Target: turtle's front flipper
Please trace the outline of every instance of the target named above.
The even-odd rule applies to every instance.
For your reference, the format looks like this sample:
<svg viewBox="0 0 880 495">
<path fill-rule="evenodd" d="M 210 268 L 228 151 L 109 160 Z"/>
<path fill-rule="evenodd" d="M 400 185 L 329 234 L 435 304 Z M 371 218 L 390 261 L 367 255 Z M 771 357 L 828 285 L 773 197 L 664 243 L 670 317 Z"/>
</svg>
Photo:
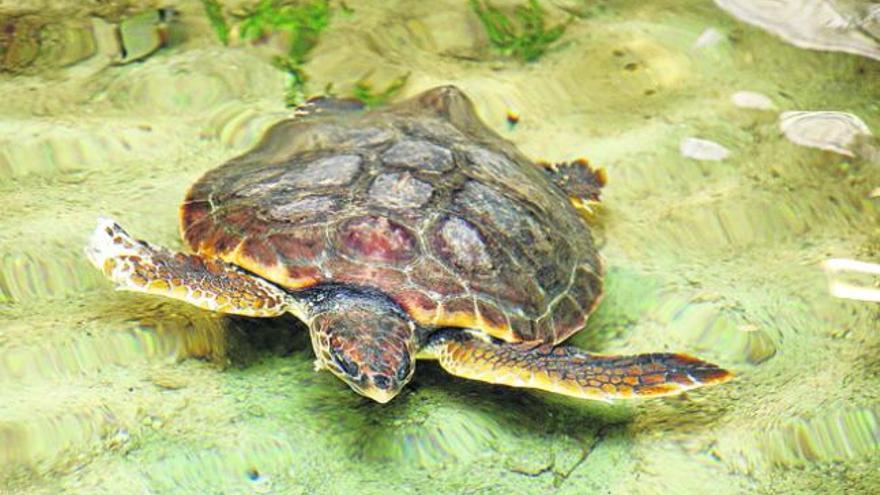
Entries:
<svg viewBox="0 0 880 495">
<path fill-rule="evenodd" d="M 591 206 L 599 202 L 601 191 L 607 180 L 604 169 L 593 169 L 585 159 L 579 159 L 574 161 L 554 164 L 540 163 L 553 182 L 566 193 L 574 206 L 588 214 L 592 213 Z"/>
<path fill-rule="evenodd" d="M 288 297 L 284 291 L 227 263 L 198 256 L 172 252 L 164 248 L 134 239 L 112 220 L 100 219 L 85 251 L 92 264 L 117 284 L 119 289 L 160 295 L 184 301 L 202 308 L 225 313 L 258 317 L 277 316 L 287 311 Z"/>
<path fill-rule="evenodd" d="M 505 343 L 468 330 L 451 329 L 436 333 L 429 340 L 418 357 L 438 360 L 445 370 L 460 377 L 517 387 L 534 388 L 585 399 L 603 400 L 671 395 L 702 386 L 724 382 L 733 375 L 717 366 L 683 354 L 660 353 L 629 356 L 605 356 L 591 354 L 569 346 L 552 347 Z"/>
</svg>

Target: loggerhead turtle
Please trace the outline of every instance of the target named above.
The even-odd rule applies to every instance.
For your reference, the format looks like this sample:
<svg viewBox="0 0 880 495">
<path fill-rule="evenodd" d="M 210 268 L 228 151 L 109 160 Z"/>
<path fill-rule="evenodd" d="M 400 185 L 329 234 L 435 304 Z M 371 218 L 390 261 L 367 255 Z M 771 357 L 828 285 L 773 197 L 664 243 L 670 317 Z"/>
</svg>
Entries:
<svg viewBox="0 0 880 495">
<path fill-rule="evenodd" d="M 180 209 L 181 236 L 195 254 L 178 253 L 132 238 L 112 220 L 101 220 L 86 251 L 91 262 L 122 289 L 162 295 L 214 311 L 254 317 L 271 317 L 290 312 L 309 326 L 317 369 L 326 368 L 359 393 L 381 403 L 391 400 L 413 377 L 416 359 L 435 359 L 452 375 L 499 384 L 540 389 L 581 398 L 603 400 L 667 395 L 729 379 L 730 372 L 686 354 L 661 353 L 619 356 L 592 354 L 560 343 L 582 328 L 602 294 L 602 267 L 588 227 L 576 207 L 597 199 L 603 178 L 581 161 L 549 167 L 533 163 L 479 120 L 469 99 L 454 86 L 439 87 L 396 105 L 366 112 L 354 101 L 314 99 L 296 117 L 274 125 L 254 149 L 205 174 L 190 189 Z"/>
</svg>

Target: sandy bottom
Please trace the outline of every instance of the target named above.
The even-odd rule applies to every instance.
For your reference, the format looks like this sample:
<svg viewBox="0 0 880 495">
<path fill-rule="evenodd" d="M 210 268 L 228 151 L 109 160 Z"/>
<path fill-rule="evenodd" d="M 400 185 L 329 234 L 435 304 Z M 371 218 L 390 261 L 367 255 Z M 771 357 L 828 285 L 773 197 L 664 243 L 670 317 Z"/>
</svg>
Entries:
<svg viewBox="0 0 880 495">
<path fill-rule="evenodd" d="M 431 364 L 421 364 L 408 391 L 384 407 L 358 397 L 328 373 L 314 373 L 308 337 L 294 319 L 258 321 L 220 317 L 168 300 L 115 292 L 88 264 L 82 249 L 98 215 L 115 217 L 136 236 L 179 249 L 176 210 L 188 184 L 206 171 L 251 147 L 270 124 L 290 114 L 283 106 L 284 75 L 271 66 L 263 49 L 218 45 L 197 1 L 179 2 L 180 18 L 172 45 L 135 64 L 109 65 L 101 44 L 67 40 L 64 63 L 0 76 L 0 424 L 0 492 L 13 494 L 224 493 L 480 493 L 732 494 L 737 493 L 875 493 L 880 491 L 880 339 L 877 304 L 830 297 L 820 263 L 827 258 L 879 259 L 878 200 L 869 195 L 880 183 L 880 163 L 792 144 L 778 130 L 781 111 L 832 110 L 851 111 L 880 133 L 880 63 L 857 56 L 804 51 L 730 18 L 706 2 L 553 2 L 578 13 L 558 47 L 536 63 L 525 65 L 498 57 L 465 2 L 349 2 L 355 13 L 335 16 L 307 66 L 312 89 L 331 83 L 342 94 L 368 72 L 378 86 L 411 71 L 403 96 L 450 82 L 469 93 L 485 121 L 533 158 L 554 161 L 587 156 L 610 176 L 597 233 L 608 268 L 606 299 L 573 343 L 601 352 L 687 351 L 736 371 L 734 382 L 675 398 L 609 406 L 453 379 Z M 709 139 L 730 151 L 721 162 L 684 158 L 679 147 L 685 138 Z M 89 32 L 86 14 L 43 10 L 35 18 Z M 747 110 L 730 102 L 737 91 L 762 92 L 774 108 Z M 522 116 L 513 129 L 505 121 L 509 110 Z M 545 1 L 554 21 L 566 13 Z"/>
</svg>

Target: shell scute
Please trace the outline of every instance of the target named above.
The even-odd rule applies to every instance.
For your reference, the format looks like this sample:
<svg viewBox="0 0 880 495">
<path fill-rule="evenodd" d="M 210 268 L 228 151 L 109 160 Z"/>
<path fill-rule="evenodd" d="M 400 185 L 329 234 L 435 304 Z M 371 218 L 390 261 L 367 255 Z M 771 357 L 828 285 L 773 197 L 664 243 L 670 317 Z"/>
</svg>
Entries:
<svg viewBox="0 0 880 495">
<path fill-rule="evenodd" d="M 458 277 L 454 275 L 446 268 L 431 257 L 425 256 L 419 260 L 410 268 L 409 273 L 410 280 L 417 286 L 425 288 L 441 296 L 460 295 L 466 292 L 467 290 Z"/>
<path fill-rule="evenodd" d="M 283 272 L 284 278 L 277 278 L 277 280 L 282 281 L 285 286 L 296 288 L 309 287 L 323 281 L 322 273 L 319 267 L 311 265 L 286 265 Z"/>
<path fill-rule="evenodd" d="M 438 302 L 433 298 L 420 289 L 408 288 L 393 293 L 392 298 L 405 309 L 408 313 L 412 315 L 417 319 L 428 319 L 433 318 L 438 307 Z"/>
<path fill-rule="evenodd" d="M 414 233 L 402 225 L 389 219 L 384 216 L 369 215 L 350 219 L 344 222 L 338 227 L 337 236 L 337 241 L 342 251 L 353 258 L 367 262 L 372 261 L 394 264 L 405 264 L 413 260 L 419 253 L 417 242 Z"/>
<path fill-rule="evenodd" d="M 340 206 L 340 198 L 332 196 L 322 195 L 286 200 L 275 201 L 268 204 L 265 209 L 265 217 L 274 222 L 291 225 L 299 225 L 311 223 L 321 220 L 320 214 L 333 211 Z"/>
<path fill-rule="evenodd" d="M 509 322 L 504 312 L 495 305 L 487 301 L 481 300 L 477 300 L 477 311 L 482 320 L 486 322 L 489 326 L 496 328 L 505 328 L 509 327 Z"/>
<path fill-rule="evenodd" d="M 566 332 L 570 329 L 577 329 L 581 327 L 585 324 L 587 317 L 587 311 L 577 302 L 570 296 L 566 296 L 557 301 L 552 308 L 552 312 L 553 326 L 557 332 Z M 562 335 L 556 335 L 560 338 L 564 338 Z"/>
<path fill-rule="evenodd" d="M 512 337 L 508 340 L 529 341 L 540 340 L 536 334 L 533 322 L 529 319 L 520 315 L 509 313 L 507 315 L 510 327 L 509 326 L 509 331 Z"/>
<path fill-rule="evenodd" d="M 335 257 L 326 261 L 323 266 L 332 276 L 332 281 L 345 282 L 358 285 L 373 286 L 388 291 L 392 288 L 404 286 L 407 282 L 406 274 L 400 270 L 372 264 L 348 260 L 340 257 Z"/>
<path fill-rule="evenodd" d="M 310 189 L 325 186 L 340 186 L 350 184 L 360 170 L 362 159 L 359 155 L 349 154 L 339 154 L 316 159 L 302 164 L 298 163 L 290 170 L 274 180 L 273 188 L 294 190 L 306 188 Z"/>
<path fill-rule="evenodd" d="M 425 140 L 403 140 L 392 146 L 382 154 L 382 160 L 387 166 L 398 167 L 432 173 L 440 173 L 449 171 L 454 168 L 454 159 L 450 150 Z"/>
<path fill-rule="evenodd" d="M 476 226 L 464 219 L 456 216 L 450 216 L 438 222 L 431 237 L 431 243 L 438 257 L 454 268 L 462 275 L 466 277 L 483 276 L 491 276 L 495 269 L 493 257 L 489 252 L 489 248 L 483 235 Z"/>
<path fill-rule="evenodd" d="M 278 264 L 279 260 L 275 251 L 272 247 L 265 239 L 249 237 L 240 245 L 241 255 L 251 260 L 255 263 L 265 266 L 273 266 Z"/>
<path fill-rule="evenodd" d="M 427 182 L 418 179 L 408 172 L 396 173 L 387 173 L 377 176 L 368 190 L 368 195 L 371 202 L 379 206 L 390 208 L 416 208 L 425 205 L 431 198 L 434 188 Z"/>
<path fill-rule="evenodd" d="M 266 239 L 283 258 L 285 262 L 297 264 L 314 263 L 327 248 L 324 231 L 324 227 L 316 227 L 312 226 L 271 235 Z"/>
</svg>

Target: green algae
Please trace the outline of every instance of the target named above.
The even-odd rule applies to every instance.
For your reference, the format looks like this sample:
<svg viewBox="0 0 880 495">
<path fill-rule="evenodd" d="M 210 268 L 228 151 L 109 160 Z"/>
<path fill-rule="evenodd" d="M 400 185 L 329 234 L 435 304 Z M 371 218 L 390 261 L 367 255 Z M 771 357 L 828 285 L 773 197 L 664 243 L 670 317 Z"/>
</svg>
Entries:
<svg viewBox="0 0 880 495">
<path fill-rule="evenodd" d="M 365 104 L 368 108 L 372 108 L 386 104 L 390 100 L 399 94 L 406 84 L 411 74 L 407 73 L 394 79 L 383 89 L 377 92 L 373 89 L 373 85 L 368 81 L 367 77 L 363 78 L 356 83 L 353 92 L 353 97 Z"/>
<path fill-rule="evenodd" d="M 228 45 L 229 41 L 229 27 L 223 12 L 222 7 L 218 0 L 202 0 L 202 2 L 205 13 L 209 20 L 211 25 L 222 44 Z"/>
<path fill-rule="evenodd" d="M 538 0 L 530 0 L 526 3 L 516 6 L 512 17 L 485 1 L 479 0 L 470 0 L 471 8 L 479 18 L 493 46 L 503 54 L 515 57 L 524 62 L 533 62 L 537 60 L 555 43 L 564 35 L 566 29 L 573 19 L 572 17 L 564 23 L 549 28 L 545 26 L 545 12 L 541 7 Z"/>
<path fill-rule="evenodd" d="M 307 78 L 303 68 L 306 56 L 317 43 L 320 33 L 328 26 L 332 12 L 328 0 L 310 1 L 293 5 L 285 5 L 275 0 L 261 0 L 255 9 L 243 18 L 239 25 L 240 36 L 245 40 L 256 40 L 275 32 L 285 34 L 288 39 L 288 47 L 285 55 L 274 58 L 275 65 L 286 72 L 290 79 L 286 90 L 285 101 L 288 106 L 295 106 L 305 101 L 305 86 Z"/>
<path fill-rule="evenodd" d="M 251 10 L 238 18 L 235 27 L 240 39 L 250 42 L 265 40 L 269 36 L 281 36 L 285 38 L 286 47 L 282 55 L 274 56 L 272 61 L 275 66 L 286 73 L 288 78 L 284 96 L 285 103 L 289 106 L 297 106 L 306 100 L 306 83 L 308 79 L 303 66 L 309 53 L 317 43 L 321 33 L 329 24 L 333 12 L 328 0 L 315 0 L 293 3 L 285 3 L 279 0 L 261 0 Z M 217 0 L 202 0 L 204 11 L 219 40 L 225 45 L 229 44 L 230 28 L 221 5 Z M 351 9 L 344 9 L 348 14 Z"/>
</svg>

